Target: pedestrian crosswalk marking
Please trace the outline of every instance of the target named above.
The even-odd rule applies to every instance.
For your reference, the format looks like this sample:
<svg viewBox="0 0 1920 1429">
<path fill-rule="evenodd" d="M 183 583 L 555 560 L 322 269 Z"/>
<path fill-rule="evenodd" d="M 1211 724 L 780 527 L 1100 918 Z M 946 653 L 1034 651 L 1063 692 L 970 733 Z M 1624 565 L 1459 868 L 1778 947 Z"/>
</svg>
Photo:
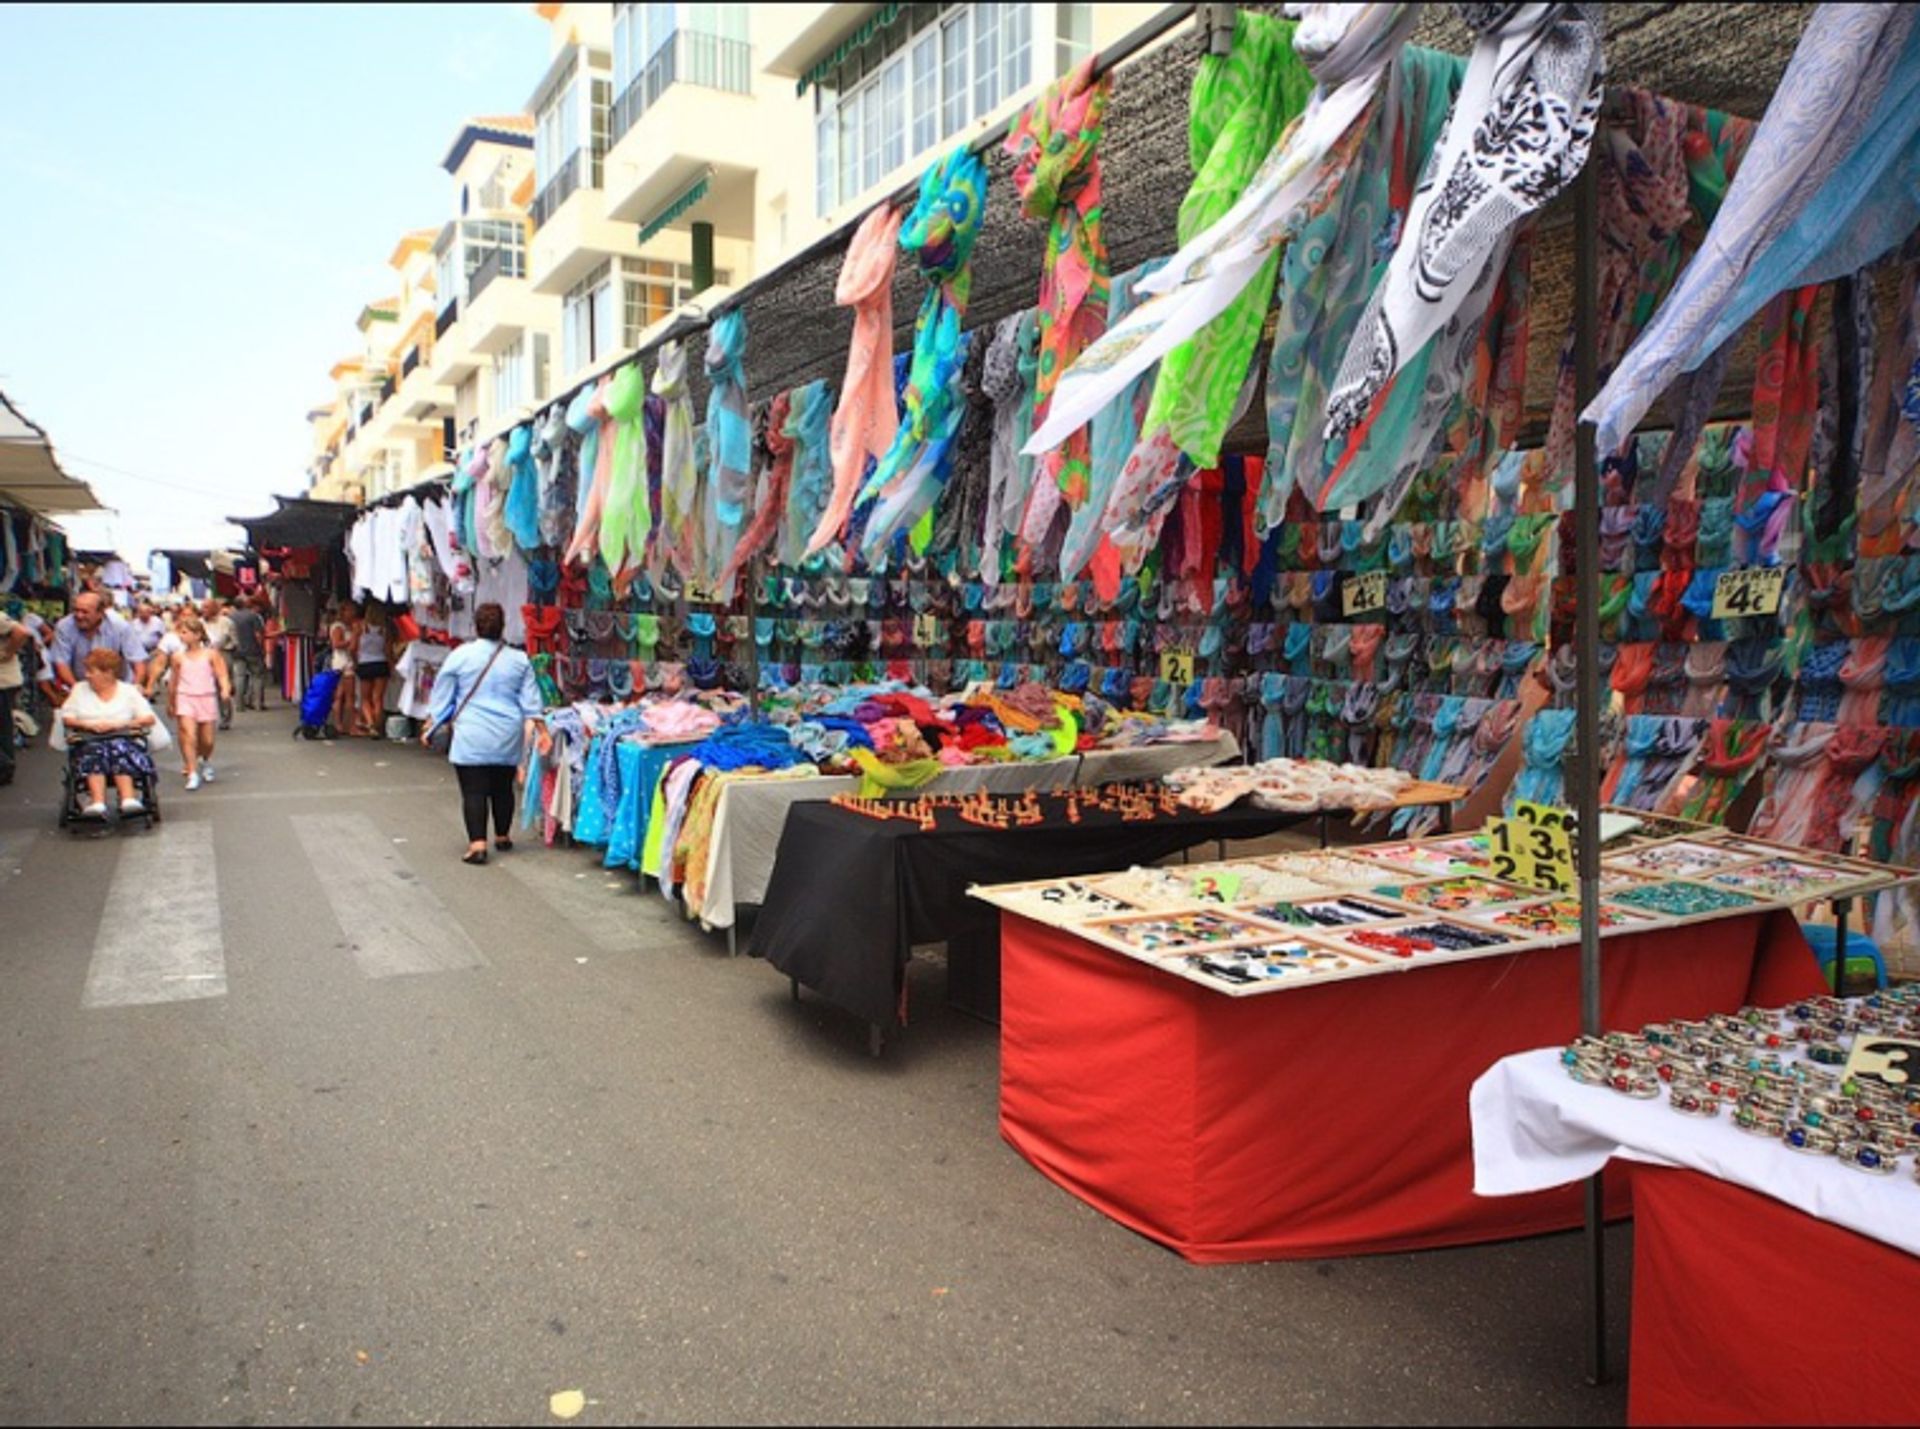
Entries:
<svg viewBox="0 0 1920 1429">
<path fill-rule="evenodd" d="M 292 815 L 291 822 L 356 962 L 367 977 L 381 978 L 486 967 L 486 959 L 441 900 L 425 886 L 371 818 L 356 814 Z"/>
<path fill-rule="evenodd" d="M 121 840 L 118 860 L 102 913 L 82 1003 L 87 1008 L 117 1007 L 220 997 L 228 992 L 211 823 L 195 821 L 169 824 L 147 835 Z"/>
</svg>

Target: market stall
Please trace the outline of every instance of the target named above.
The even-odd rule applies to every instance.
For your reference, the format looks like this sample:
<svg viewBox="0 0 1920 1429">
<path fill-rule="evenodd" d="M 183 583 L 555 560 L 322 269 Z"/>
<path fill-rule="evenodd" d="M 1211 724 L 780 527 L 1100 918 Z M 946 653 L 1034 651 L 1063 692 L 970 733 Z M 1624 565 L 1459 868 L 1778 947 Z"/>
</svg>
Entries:
<svg viewBox="0 0 1920 1429">
<path fill-rule="evenodd" d="M 1578 902 L 1496 877 L 1495 853 L 1480 835 L 1218 864 L 1208 876 L 1237 871 L 1243 882 L 1228 900 L 1202 897 L 1173 869 L 977 890 L 1003 914 L 1002 1132 L 1041 1172 L 1108 1215 L 1198 1261 L 1251 1260 L 1408 1249 L 1503 1238 L 1578 1224 L 1580 1199 L 1572 1192 L 1491 1201 L 1474 1196 L 1466 1095 L 1478 1069 L 1508 1052 L 1570 1037 L 1578 1027 Z M 1705 829 L 1625 843 L 1603 861 L 1604 996 L 1624 1020 L 1687 1018 L 1818 991 L 1821 982 L 1789 909 L 1807 898 L 1892 884 L 1887 871 L 1849 860 L 1822 859 Z"/>
<path fill-rule="evenodd" d="M 905 971 L 915 943 L 946 942 L 951 966 L 975 989 L 968 1010 L 996 1018 L 1000 978 L 992 912 L 968 899 L 971 884 L 1010 875 L 1048 872 L 1062 876 L 1154 860 L 1204 844 L 1266 837 L 1319 817 L 1317 808 L 1290 810 L 1246 804 L 1210 809 L 1187 807 L 1165 786 L 1103 785 L 1013 796 L 985 793 L 886 801 L 838 797 L 825 805 L 806 804 L 789 811 L 764 905 L 754 925 L 751 950 L 799 985 L 816 990 L 869 1023 L 875 1036 L 907 1023 Z M 1449 801 L 1458 789 L 1411 785 L 1380 801 L 1406 807 Z M 846 890 L 854 896 L 821 898 L 822 888 Z"/>
<path fill-rule="evenodd" d="M 1849 1061 L 1864 1043 L 1900 1059 L 1915 1032 L 1920 1003 L 1911 987 L 1854 1001 L 1809 996 L 1778 1008 L 1698 1021 L 1655 1020 L 1642 1031 L 1507 1056 L 1477 1081 L 1472 1092 L 1475 1186 L 1495 1206 L 1582 1179 L 1613 1159 L 1631 1164 L 1636 1229 L 1628 1415 L 1635 1424 L 1767 1422 L 1908 1423 L 1920 1398 L 1920 1370 L 1880 1332 L 1920 1312 L 1920 1246 L 1909 1167 L 1920 1111 L 1912 1081 L 1885 1056 Z"/>
</svg>

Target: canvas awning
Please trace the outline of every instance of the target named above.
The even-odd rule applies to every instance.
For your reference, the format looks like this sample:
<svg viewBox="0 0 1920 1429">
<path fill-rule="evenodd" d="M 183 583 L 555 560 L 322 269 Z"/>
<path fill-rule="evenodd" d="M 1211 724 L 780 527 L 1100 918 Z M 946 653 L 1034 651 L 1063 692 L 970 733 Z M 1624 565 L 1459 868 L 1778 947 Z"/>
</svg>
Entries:
<svg viewBox="0 0 1920 1429">
<path fill-rule="evenodd" d="M 45 516 L 105 509 L 85 482 L 73 477 L 60 467 L 45 431 L 25 417 L 5 394 L 0 392 L 0 498 Z"/>
<path fill-rule="evenodd" d="M 257 549 L 268 547 L 330 547 L 336 546 L 361 508 L 355 504 L 275 496 L 277 510 L 257 517 L 228 517 L 229 521 L 247 531 L 250 545 Z"/>
</svg>

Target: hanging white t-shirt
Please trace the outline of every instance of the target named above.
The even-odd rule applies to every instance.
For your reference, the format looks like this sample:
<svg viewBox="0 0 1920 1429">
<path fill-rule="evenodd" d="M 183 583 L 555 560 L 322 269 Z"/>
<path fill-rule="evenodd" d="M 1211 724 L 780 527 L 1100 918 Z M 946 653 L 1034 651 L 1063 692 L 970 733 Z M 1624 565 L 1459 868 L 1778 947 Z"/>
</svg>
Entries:
<svg viewBox="0 0 1920 1429">
<path fill-rule="evenodd" d="M 433 644 L 423 640 L 411 642 L 394 668 L 399 677 L 396 707 L 400 712 L 416 719 L 427 719 L 434 680 L 441 666 L 452 651 L 449 647 Z"/>
<path fill-rule="evenodd" d="M 374 530 L 373 513 L 366 513 L 356 520 L 349 533 L 347 541 L 347 552 L 352 570 L 351 583 L 355 596 L 364 597 L 372 591 L 371 583 L 375 573 L 372 541 Z"/>
<path fill-rule="evenodd" d="M 472 608 L 491 602 L 501 605 L 505 619 L 504 638 L 508 644 L 524 645 L 525 631 L 523 607 L 528 601 L 528 570 L 526 560 L 516 551 L 507 557 L 497 560 L 483 558 L 477 561 L 476 589 L 471 602 Z"/>
</svg>

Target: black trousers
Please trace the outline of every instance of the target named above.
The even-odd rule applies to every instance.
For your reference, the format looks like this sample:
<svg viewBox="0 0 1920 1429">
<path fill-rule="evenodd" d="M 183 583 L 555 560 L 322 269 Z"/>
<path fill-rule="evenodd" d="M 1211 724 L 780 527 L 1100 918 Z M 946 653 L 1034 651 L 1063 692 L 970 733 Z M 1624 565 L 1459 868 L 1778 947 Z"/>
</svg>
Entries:
<svg viewBox="0 0 1920 1429">
<path fill-rule="evenodd" d="M 461 791 L 463 814 L 469 842 L 480 842 L 486 840 L 488 809 L 491 804 L 495 833 L 498 838 L 510 838 L 515 807 L 515 787 L 516 767 L 512 765 L 455 765 L 455 769 Z"/>
</svg>

